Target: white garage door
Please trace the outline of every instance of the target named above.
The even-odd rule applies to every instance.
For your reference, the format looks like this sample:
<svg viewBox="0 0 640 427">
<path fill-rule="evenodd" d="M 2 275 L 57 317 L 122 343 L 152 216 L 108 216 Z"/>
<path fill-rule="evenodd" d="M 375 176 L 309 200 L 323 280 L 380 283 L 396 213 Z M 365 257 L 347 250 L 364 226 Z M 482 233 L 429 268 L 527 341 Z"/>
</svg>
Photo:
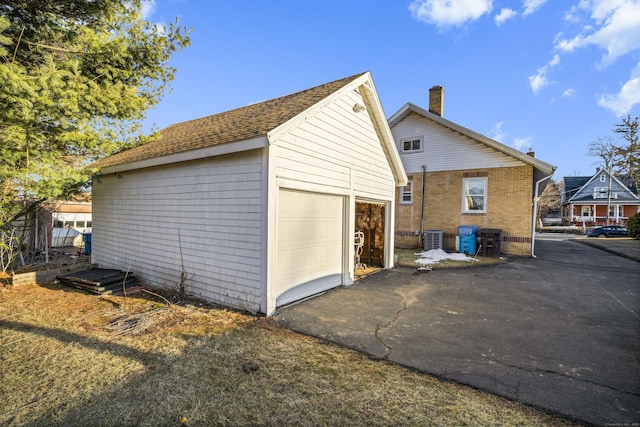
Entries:
<svg viewBox="0 0 640 427">
<path fill-rule="evenodd" d="M 342 284 L 344 212 L 344 197 L 314 193 L 308 193 L 281 189 L 279 193 L 277 235 L 276 282 L 277 305 L 283 305 Z"/>
</svg>

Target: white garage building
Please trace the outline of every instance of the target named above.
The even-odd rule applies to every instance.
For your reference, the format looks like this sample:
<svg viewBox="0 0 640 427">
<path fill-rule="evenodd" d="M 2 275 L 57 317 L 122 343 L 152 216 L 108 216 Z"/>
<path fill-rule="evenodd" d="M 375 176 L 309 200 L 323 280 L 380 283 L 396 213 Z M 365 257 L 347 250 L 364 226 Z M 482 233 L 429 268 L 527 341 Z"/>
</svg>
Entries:
<svg viewBox="0 0 640 427">
<path fill-rule="evenodd" d="M 366 72 L 283 97 L 215 115 L 173 125 L 161 131 L 158 140 L 103 159 L 95 164 L 101 172 L 93 179 L 93 216 L 92 261 L 105 268 L 118 268 L 135 273 L 144 283 L 176 290 L 181 282 L 188 294 L 234 308 L 272 314 L 277 307 L 337 286 L 352 284 L 354 279 L 354 235 L 369 224 L 355 209 L 369 204 L 377 214 L 375 247 L 381 254 L 380 267 L 389 268 L 393 265 L 394 189 L 406 184 L 406 177 L 370 73 Z"/>
</svg>

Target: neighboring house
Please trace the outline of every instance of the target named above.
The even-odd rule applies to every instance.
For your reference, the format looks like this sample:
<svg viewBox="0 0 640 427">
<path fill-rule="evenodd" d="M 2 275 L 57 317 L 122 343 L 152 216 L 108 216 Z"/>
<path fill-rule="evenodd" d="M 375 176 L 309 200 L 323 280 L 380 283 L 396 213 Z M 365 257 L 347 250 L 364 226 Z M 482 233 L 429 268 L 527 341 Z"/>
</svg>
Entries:
<svg viewBox="0 0 640 427">
<path fill-rule="evenodd" d="M 563 188 L 561 201 L 563 221 L 570 225 L 578 225 L 584 227 L 590 227 L 602 225 L 607 225 L 607 218 L 610 225 L 626 225 L 628 219 L 640 211 L 640 200 L 637 193 L 637 185 L 628 177 L 622 177 L 610 176 L 606 169 L 598 169 L 593 176 L 572 176 L 563 178 Z M 607 205 L 609 207 L 607 216 Z"/>
<path fill-rule="evenodd" d="M 73 201 L 64 201 L 50 204 L 49 203 L 48 208 L 51 212 L 51 220 L 52 224 L 50 245 L 53 247 L 70 246 L 76 246 L 80 247 L 84 244 L 83 239 L 83 234 L 92 232 L 92 205 L 90 201 L 85 202 Z"/>
<path fill-rule="evenodd" d="M 173 125 L 161 131 L 158 140 L 106 158 L 96 163 L 101 173 L 93 179 L 93 212 L 92 261 L 103 267 L 130 270 L 143 281 L 157 286 L 176 289 L 182 282 L 188 294 L 227 306 L 271 315 L 277 307 L 336 286 L 352 284 L 354 279 L 355 233 L 361 231 L 372 238 L 367 248 L 381 250 L 380 267 L 389 268 L 394 264 L 394 199 L 396 186 L 406 185 L 406 177 L 370 73 L 366 72 L 286 96 L 215 115 Z M 373 238 L 382 233 L 382 240 Z"/>
<path fill-rule="evenodd" d="M 502 253 L 521 255 L 532 254 L 534 197 L 541 194 L 556 167 L 533 157 L 533 153 L 525 154 L 448 120 L 442 118 L 444 91 L 440 85 L 430 89 L 429 111 L 410 103 L 404 106 L 388 120 L 408 178 L 408 185 L 399 189 L 396 211 L 396 246 L 414 247 L 421 245 L 424 231 L 435 230 L 442 233 L 444 249 L 455 250 L 459 226 L 467 225 L 500 230 L 500 249 Z"/>
<path fill-rule="evenodd" d="M 24 236 L 23 246 L 25 254 L 39 253 L 52 247 L 75 246 L 79 247 L 83 246 L 83 234 L 91 231 L 92 206 L 89 198 L 85 195 L 80 195 L 77 200 L 46 202 L 37 205 L 34 211 L 30 212 L 25 223 L 25 217 L 23 216 L 14 221 L 15 236 Z"/>
</svg>

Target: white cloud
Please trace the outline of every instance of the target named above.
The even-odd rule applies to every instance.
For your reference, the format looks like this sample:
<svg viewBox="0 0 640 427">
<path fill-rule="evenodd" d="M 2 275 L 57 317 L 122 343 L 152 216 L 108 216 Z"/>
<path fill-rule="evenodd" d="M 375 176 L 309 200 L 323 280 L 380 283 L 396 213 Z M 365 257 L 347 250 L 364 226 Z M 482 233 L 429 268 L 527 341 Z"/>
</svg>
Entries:
<svg viewBox="0 0 640 427">
<path fill-rule="evenodd" d="M 560 63 L 560 57 L 556 54 L 548 64 L 538 69 L 536 74 L 529 76 L 529 84 L 534 93 L 538 93 L 542 89 L 549 84 L 549 79 L 548 81 L 547 75 L 550 69 L 556 66 Z"/>
<path fill-rule="evenodd" d="M 156 1 L 154 0 L 143 0 L 141 3 L 142 8 L 141 11 L 143 20 L 148 20 L 151 15 L 156 12 Z"/>
<path fill-rule="evenodd" d="M 143 20 L 151 22 L 151 17 L 155 14 L 157 9 L 156 0 L 141 0 L 141 16 Z M 164 22 L 160 20 L 151 24 L 152 29 L 158 34 L 165 35 L 167 32 L 168 25 Z"/>
<path fill-rule="evenodd" d="M 562 95 L 562 98 L 572 98 L 574 97 L 576 92 L 575 89 L 571 88 L 570 88 L 566 90 L 565 90 Z"/>
<path fill-rule="evenodd" d="M 629 113 L 634 105 L 640 104 L 640 64 L 638 64 L 631 74 L 630 78 L 622 87 L 619 93 L 615 94 L 606 94 L 601 96 L 598 101 L 599 105 L 612 111 L 619 117 Z"/>
<path fill-rule="evenodd" d="M 565 12 L 564 18 L 567 22 L 574 23 L 579 23 L 581 19 L 579 15 L 581 10 L 579 6 L 580 5 L 573 5 L 569 10 Z"/>
<path fill-rule="evenodd" d="M 505 131 L 503 130 L 503 126 L 504 122 L 500 120 L 488 133 L 489 137 L 499 142 L 503 142 L 507 135 Z"/>
<path fill-rule="evenodd" d="M 524 0 L 523 5 L 524 9 L 523 16 L 526 16 L 533 13 L 539 9 L 547 0 Z"/>
<path fill-rule="evenodd" d="M 583 26 L 581 33 L 572 38 L 559 37 L 556 41 L 556 48 L 565 52 L 571 52 L 579 48 L 590 46 L 596 46 L 606 51 L 601 60 L 601 66 L 607 67 L 621 57 L 640 48 L 640 1 L 636 0 L 581 0 L 579 4 L 575 6 L 565 15 L 565 19 L 575 22 L 579 19 L 578 12 L 585 12 L 590 14 L 590 21 Z"/>
<path fill-rule="evenodd" d="M 500 12 L 494 17 L 496 25 L 500 26 L 505 22 L 510 19 L 516 16 L 517 14 L 518 13 L 513 10 L 508 8 L 504 8 L 500 10 Z"/>
<path fill-rule="evenodd" d="M 529 137 L 520 138 L 516 138 L 513 143 L 512 146 L 516 149 L 522 152 L 524 152 L 529 151 L 532 147 L 532 142 L 533 138 L 529 136 Z"/>
<path fill-rule="evenodd" d="M 468 21 L 472 21 L 491 11 L 493 7 L 492 0 L 415 0 L 410 4 L 409 9 L 413 17 L 419 21 L 431 24 L 435 24 L 438 28 L 445 28 L 453 26 L 460 26 L 464 24 Z"/>
<path fill-rule="evenodd" d="M 536 75 L 529 76 L 529 84 L 534 93 L 538 93 L 542 88 L 548 85 L 548 80 L 546 77 L 546 73 L 543 73 L 541 68 Z"/>
</svg>

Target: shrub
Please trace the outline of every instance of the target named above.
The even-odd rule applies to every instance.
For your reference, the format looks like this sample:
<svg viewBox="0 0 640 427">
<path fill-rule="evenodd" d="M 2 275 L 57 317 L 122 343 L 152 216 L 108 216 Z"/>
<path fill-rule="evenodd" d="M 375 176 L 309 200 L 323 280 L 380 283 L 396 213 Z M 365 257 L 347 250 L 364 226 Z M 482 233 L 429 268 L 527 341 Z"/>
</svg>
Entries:
<svg viewBox="0 0 640 427">
<path fill-rule="evenodd" d="M 640 213 L 638 213 L 634 216 L 628 219 L 627 227 L 630 235 L 630 236 L 637 239 L 640 238 Z"/>
</svg>

